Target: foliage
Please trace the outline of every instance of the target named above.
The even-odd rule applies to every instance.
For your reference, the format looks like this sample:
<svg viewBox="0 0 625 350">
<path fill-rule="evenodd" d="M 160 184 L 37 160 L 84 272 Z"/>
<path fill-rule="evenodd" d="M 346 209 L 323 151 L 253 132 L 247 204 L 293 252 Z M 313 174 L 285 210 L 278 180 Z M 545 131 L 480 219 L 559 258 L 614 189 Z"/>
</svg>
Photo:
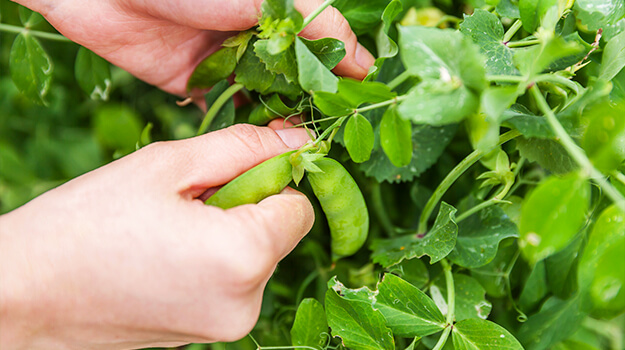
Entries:
<svg viewBox="0 0 625 350">
<path fill-rule="evenodd" d="M 346 54 L 345 45 L 336 39 L 305 40 L 296 35 L 315 17 L 303 18 L 288 0 L 273 0 L 264 2 L 259 26 L 227 39 L 222 49 L 201 62 L 188 83 L 188 89 L 214 87 L 205 97 L 209 109 L 205 117 L 191 107 L 176 107 L 174 98 L 144 84 L 55 33 L 42 17 L 10 2 L 2 2 L 0 81 L 0 213 L 9 211 L 50 188 L 156 140 L 178 139 L 241 122 L 265 123 L 271 119 L 305 113 L 304 126 L 316 132 L 315 142 L 292 157 L 292 174 L 298 188 L 310 196 L 319 218 L 303 242 L 286 258 L 268 284 L 259 321 L 249 337 L 232 344 L 210 344 L 211 349 L 249 349 L 291 345 L 298 348 L 403 349 L 621 349 L 625 340 L 625 275 L 621 267 L 625 244 L 625 5 L 620 0 L 464 0 L 416 0 L 334 1 L 334 6 L 348 19 L 360 42 L 378 57 L 363 82 L 335 76 L 331 71 Z M 366 245 L 354 255 L 337 259 L 331 255 L 329 226 L 304 174 L 321 171 L 316 164 L 326 153 L 348 169 L 362 192 L 371 217 Z M 231 96 L 242 89 L 251 99 L 250 104 L 234 108 Z M 233 71 L 235 84 L 224 81 Z M 189 349 L 205 349 L 205 345 L 196 344 Z"/>
</svg>

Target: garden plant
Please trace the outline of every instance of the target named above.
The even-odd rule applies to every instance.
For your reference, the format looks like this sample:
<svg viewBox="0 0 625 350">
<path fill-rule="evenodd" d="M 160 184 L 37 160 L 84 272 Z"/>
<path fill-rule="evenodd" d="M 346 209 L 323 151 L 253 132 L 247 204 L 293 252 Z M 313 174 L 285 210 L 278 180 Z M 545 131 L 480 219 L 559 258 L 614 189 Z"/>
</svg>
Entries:
<svg viewBox="0 0 625 350">
<path fill-rule="evenodd" d="M 233 344 L 191 344 L 187 349 L 458 349 L 625 349 L 625 39 L 625 3 L 621 0 L 329 0 L 305 18 L 296 10 L 292 0 L 265 0 L 257 26 L 226 39 L 221 48 L 200 63 L 188 81 L 188 92 L 205 89 L 206 114 L 192 105 L 140 82 L 88 50 L 68 41 L 45 22 L 42 16 L 10 2 L 0 2 L 0 214 L 9 211 L 49 188 L 158 140 L 187 138 L 240 123 L 263 125 L 280 116 L 310 131 L 311 141 L 299 149 L 272 158 L 236 178 L 206 200 L 206 204 L 226 208 L 257 202 L 290 186 L 307 194 L 315 207 L 317 220 L 311 232 L 278 268 L 266 288 L 259 322 L 249 336 Z M 297 35 L 328 6 L 334 6 L 346 17 L 361 43 L 377 57 L 363 82 L 338 76 L 331 71 L 345 55 L 344 42 L 331 38 L 308 40 Z M 237 93 L 249 102 L 234 106 Z"/>
</svg>

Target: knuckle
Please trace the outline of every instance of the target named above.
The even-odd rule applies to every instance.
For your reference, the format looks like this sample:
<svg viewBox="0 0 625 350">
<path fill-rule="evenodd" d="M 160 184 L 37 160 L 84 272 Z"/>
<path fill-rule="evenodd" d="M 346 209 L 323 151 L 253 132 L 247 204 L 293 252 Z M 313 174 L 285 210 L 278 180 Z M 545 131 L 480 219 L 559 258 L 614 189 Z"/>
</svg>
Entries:
<svg viewBox="0 0 625 350">
<path fill-rule="evenodd" d="M 228 132 L 242 143 L 245 148 L 245 152 L 251 152 L 256 155 L 260 155 L 264 153 L 266 140 L 265 140 L 266 134 L 262 134 L 262 129 L 256 126 L 247 124 L 236 124 L 232 126 L 227 128 Z"/>
</svg>

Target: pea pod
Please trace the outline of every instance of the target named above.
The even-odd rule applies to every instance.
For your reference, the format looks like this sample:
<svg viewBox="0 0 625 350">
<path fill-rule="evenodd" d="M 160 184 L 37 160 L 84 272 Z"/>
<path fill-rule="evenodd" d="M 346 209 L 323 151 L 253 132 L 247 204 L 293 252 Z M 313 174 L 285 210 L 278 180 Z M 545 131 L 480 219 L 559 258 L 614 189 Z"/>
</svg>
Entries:
<svg viewBox="0 0 625 350">
<path fill-rule="evenodd" d="M 226 209 L 245 204 L 257 203 L 268 196 L 276 194 L 280 192 L 288 185 L 292 178 L 292 166 L 290 160 L 290 156 L 294 151 L 290 151 L 274 157 L 254 167 L 233 180 L 220 189 L 205 201 L 205 204 L 215 206 Z"/>
<path fill-rule="evenodd" d="M 369 216 L 364 198 L 355 181 L 343 166 L 335 160 L 330 158 L 324 158 L 314 163 L 324 172 L 308 172 L 308 178 L 314 192 L 319 201 L 328 221 L 332 238 L 331 245 L 333 260 L 354 254 L 366 241 L 369 225 Z"/>
</svg>

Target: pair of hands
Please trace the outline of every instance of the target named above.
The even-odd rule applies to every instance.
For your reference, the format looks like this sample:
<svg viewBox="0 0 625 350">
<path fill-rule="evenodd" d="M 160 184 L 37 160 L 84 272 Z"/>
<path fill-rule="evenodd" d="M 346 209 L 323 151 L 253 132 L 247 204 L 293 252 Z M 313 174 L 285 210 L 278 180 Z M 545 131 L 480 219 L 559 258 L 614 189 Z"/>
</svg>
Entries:
<svg viewBox="0 0 625 350">
<path fill-rule="evenodd" d="M 188 140 L 156 143 L 50 191 L 0 219 L 0 349 L 123 349 L 156 346 L 175 346 L 191 342 L 231 341 L 241 338 L 254 326 L 259 314 L 264 286 L 278 263 L 310 229 L 314 220 L 314 211 L 305 196 L 294 190 L 288 189 L 259 203 L 225 210 L 204 205 L 202 200 L 211 189 L 224 184 L 260 162 L 308 142 L 307 133 L 298 129 L 279 130 L 283 122 L 276 121 L 267 128 L 240 125 Z M 173 94 L 184 95 L 186 82 L 197 63 L 217 49 L 224 38 L 255 25 L 262 0 L 147 1 L 21 0 L 22 4 L 41 13 L 63 34 L 145 81 Z M 347 57 L 335 68 L 335 73 L 362 79 L 374 58 L 358 44 L 345 19 L 334 9 L 328 8 L 301 34 L 312 39 L 331 36 L 346 42 Z M 304 16 L 319 6 L 321 1 L 303 0 L 295 3 Z"/>
</svg>

